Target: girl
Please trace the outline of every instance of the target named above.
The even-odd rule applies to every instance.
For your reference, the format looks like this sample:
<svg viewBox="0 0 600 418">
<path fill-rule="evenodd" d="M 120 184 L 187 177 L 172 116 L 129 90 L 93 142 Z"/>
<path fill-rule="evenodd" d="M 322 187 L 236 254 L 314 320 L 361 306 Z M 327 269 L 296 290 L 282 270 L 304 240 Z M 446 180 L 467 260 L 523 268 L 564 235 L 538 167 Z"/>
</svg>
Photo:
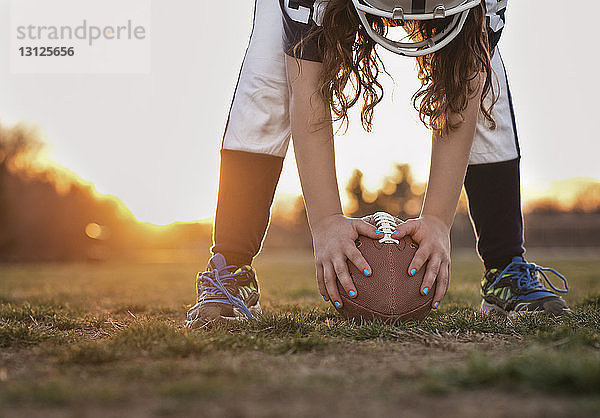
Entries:
<svg viewBox="0 0 600 418">
<path fill-rule="evenodd" d="M 220 181 L 211 259 L 207 271 L 198 275 L 198 303 L 189 310 L 187 327 L 219 319 L 251 318 L 260 311 L 258 283 L 250 262 L 258 252 L 268 223 L 270 208 L 291 134 L 313 239 L 318 287 L 324 299 L 339 307 L 342 303 L 336 284 L 336 276 L 350 297 L 358 295 L 347 270 L 347 259 L 369 276 L 371 269 L 352 242 L 361 234 L 375 238 L 383 237 L 371 224 L 342 215 L 335 170 L 331 116 L 347 122 L 348 110 L 362 98 L 361 122 L 367 130 L 371 127 L 373 110 L 384 94 L 377 78 L 382 64 L 377 53 L 376 44 L 403 55 L 416 56 L 422 86 L 414 98 L 421 120 L 433 130 L 430 178 L 420 217 L 400 225 L 397 236 L 411 235 L 420 247 L 409 267 L 409 275 L 426 268 L 421 290 L 425 295 L 437 280 L 432 307 L 437 309 L 448 288 L 450 272 L 450 231 L 463 181 L 469 198 L 469 207 L 478 240 L 478 251 L 487 270 L 482 281 L 483 310 L 495 309 L 507 313 L 522 310 L 559 314 L 568 309 L 566 303 L 538 281 L 538 272 L 545 269 L 525 261 L 519 182 L 519 150 L 510 93 L 497 45 L 504 23 L 505 0 L 488 0 L 484 3 L 471 0 L 437 1 L 435 9 L 425 0 L 284 0 L 257 0 L 252 34 L 238 82 L 222 144 Z M 414 44 L 392 42 L 386 36 L 388 28 L 402 23 Z"/>
</svg>

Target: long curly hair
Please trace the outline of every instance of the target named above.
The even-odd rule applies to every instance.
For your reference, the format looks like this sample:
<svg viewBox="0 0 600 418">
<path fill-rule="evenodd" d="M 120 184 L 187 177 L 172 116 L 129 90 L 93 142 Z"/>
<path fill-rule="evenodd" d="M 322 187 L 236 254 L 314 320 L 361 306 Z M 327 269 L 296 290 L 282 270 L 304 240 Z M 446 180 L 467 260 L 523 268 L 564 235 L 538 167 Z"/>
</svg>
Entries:
<svg viewBox="0 0 600 418">
<path fill-rule="evenodd" d="M 484 4 L 471 9 L 462 31 L 451 43 L 437 52 L 416 58 L 421 86 L 412 98 L 413 104 L 425 126 L 444 136 L 461 124 L 463 119 L 448 116 L 455 114 L 460 115 L 466 108 L 469 100 L 481 89 L 480 111 L 493 129 L 495 125 L 491 112 L 495 99 L 492 83 L 492 72 L 488 43 Z M 331 107 L 334 119 L 348 126 L 348 110 L 362 99 L 361 124 L 366 131 L 372 131 L 374 107 L 382 101 L 384 93 L 382 85 L 377 78 L 381 72 L 387 72 L 373 41 L 362 27 L 351 0 L 329 0 L 325 9 L 321 26 L 314 30 L 295 47 L 296 56 L 306 40 L 316 37 L 322 56 L 322 69 L 319 82 L 319 93 Z M 367 18 L 373 30 L 384 36 L 388 34 L 388 29 L 402 24 L 409 38 L 415 42 L 429 38 L 447 27 L 452 18 L 400 22 L 367 14 Z M 486 105 L 483 101 L 491 91 L 492 101 Z M 478 77 L 483 81 L 483 85 L 471 82 Z"/>
</svg>

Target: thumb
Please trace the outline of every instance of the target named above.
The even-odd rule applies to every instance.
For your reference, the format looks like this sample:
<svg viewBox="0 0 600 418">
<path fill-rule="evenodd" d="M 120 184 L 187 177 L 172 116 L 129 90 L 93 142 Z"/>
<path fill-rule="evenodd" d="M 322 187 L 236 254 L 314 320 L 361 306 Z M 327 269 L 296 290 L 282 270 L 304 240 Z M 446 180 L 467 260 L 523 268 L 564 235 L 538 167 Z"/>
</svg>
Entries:
<svg viewBox="0 0 600 418">
<path fill-rule="evenodd" d="M 419 222 L 416 220 L 408 220 L 397 227 L 398 234 L 393 236 L 395 237 L 393 238 L 401 238 L 408 235 L 413 236 L 417 231 L 419 227 Z"/>
<path fill-rule="evenodd" d="M 361 219 L 356 219 L 354 223 L 355 229 L 359 235 L 363 235 L 374 239 L 378 239 L 383 237 L 384 233 L 375 233 L 377 227 Z"/>
</svg>

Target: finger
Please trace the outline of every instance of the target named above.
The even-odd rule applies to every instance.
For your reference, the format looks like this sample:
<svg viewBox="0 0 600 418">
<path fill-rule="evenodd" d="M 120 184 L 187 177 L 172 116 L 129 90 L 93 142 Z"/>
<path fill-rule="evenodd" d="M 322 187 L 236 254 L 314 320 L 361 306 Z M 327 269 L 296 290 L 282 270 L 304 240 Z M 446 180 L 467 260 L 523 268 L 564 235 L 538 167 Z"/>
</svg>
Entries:
<svg viewBox="0 0 600 418">
<path fill-rule="evenodd" d="M 375 239 L 381 238 L 385 235 L 381 232 L 377 232 L 377 227 L 361 219 L 356 219 L 354 222 L 354 226 L 356 231 L 359 235 L 363 235 Z"/>
<path fill-rule="evenodd" d="M 439 305 L 447 292 L 449 286 L 450 274 L 450 264 L 446 262 L 441 265 L 437 280 L 436 291 L 432 303 L 432 307 L 436 310 L 439 306 Z"/>
<path fill-rule="evenodd" d="M 420 224 L 418 221 L 413 220 L 409 220 L 399 225 L 398 224 L 396 231 L 399 233 L 394 234 L 394 238 L 401 238 L 405 236 L 414 236 L 417 232 L 419 228 Z"/>
<path fill-rule="evenodd" d="M 372 270 L 370 266 L 365 259 L 360 251 L 355 247 L 353 246 L 348 248 L 345 254 L 352 263 L 360 271 L 366 276 L 370 276 L 372 274 Z"/>
<path fill-rule="evenodd" d="M 435 282 L 439 272 L 441 263 L 441 257 L 433 255 L 430 259 L 428 263 L 426 268 L 426 272 L 421 286 L 421 292 L 423 295 L 427 295 Z"/>
<path fill-rule="evenodd" d="M 348 270 L 347 265 L 345 259 L 334 260 L 333 267 L 334 265 L 335 272 L 339 281 L 349 297 L 353 298 L 357 296 L 357 292 Z"/>
<path fill-rule="evenodd" d="M 323 268 L 322 264 L 320 262 L 316 263 L 316 269 L 317 281 L 319 292 L 322 296 L 325 301 L 328 301 L 329 299 L 328 293 L 325 284 L 324 279 Z"/>
<path fill-rule="evenodd" d="M 414 256 L 408 268 L 408 274 L 413 277 L 423 266 L 429 258 L 431 254 L 429 249 L 425 247 L 419 247 Z"/>
<path fill-rule="evenodd" d="M 328 296 L 333 304 L 338 308 L 343 305 L 341 298 L 339 294 L 337 285 L 335 271 L 332 264 L 328 262 L 323 264 L 324 280 Z"/>
</svg>

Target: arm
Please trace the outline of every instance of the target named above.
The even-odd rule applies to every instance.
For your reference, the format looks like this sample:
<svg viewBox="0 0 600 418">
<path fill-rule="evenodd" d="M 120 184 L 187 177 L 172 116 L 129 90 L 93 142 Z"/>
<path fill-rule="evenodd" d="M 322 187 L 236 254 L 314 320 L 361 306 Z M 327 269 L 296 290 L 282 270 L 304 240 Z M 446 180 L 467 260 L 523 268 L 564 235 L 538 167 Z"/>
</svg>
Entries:
<svg viewBox="0 0 600 418">
<path fill-rule="evenodd" d="M 427 270 L 421 286 L 422 293 L 426 294 L 433 284 L 437 280 L 436 292 L 433 299 L 433 305 L 435 309 L 448 290 L 450 272 L 450 231 L 454 218 L 467 167 L 476 128 L 481 93 L 479 89 L 477 94 L 470 99 L 466 109 L 462 114 L 464 121 L 457 129 L 451 131 L 447 137 L 441 138 L 434 135 L 433 140 L 430 171 L 427 189 L 420 218 L 409 221 L 399 227 L 400 236 L 409 235 L 420 245 L 409 267 L 409 273 L 420 270 L 427 261 Z"/>
<path fill-rule="evenodd" d="M 309 222 L 311 229 L 326 217 L 342 214 L 335 168 L 335 163 L 333 134 L 329 107 L 316 93 L 319 74 L 322 64 L 317 62 L 303 60 L 299 61 L 286 55 L 288 80 L 290 91 L 290 118 L 293 144 L 304 197 L 306 203 Z"/>
<path fill-rule="evenodd" d="M 439 219 L 449 230 L 452 226 L 460 194 L 464 180 L 475 133 L 480 100 L 478 95 L 469 101 L 468 106 L 464 113 L 465 121 L 456 129 L 450 132 L 448 138 L 433 137 L 429 179 L 421 216 L 433 216 Z"/>
<path fill-rule="evenodd" d="M 290 114 L 292 135 L 295 154 L 313 240 L 317 278 L 319 289 L 325 300 L 329 299 L 337 306 L 341 306 L 342 302 L 336 285 L 336 275 L 350 297 L 356 297 L 356 290 L 348 272 L 346 260 L 350 259 L 360 271 L 366 271 L 370 273 L 371 269 L 353 243 L 360 234 L 379 239 L 383 235 L 375 233 L 375 227 L 359 219 L 351 219 L 343 216 L 341 206 L 335 168 L 334 144 L 330 108 L 317 92 L 318 80 L 322 64 L 313 61 L 299 60 L 286 56 L 287 75 L 290 92 Z"/>
</svg>

